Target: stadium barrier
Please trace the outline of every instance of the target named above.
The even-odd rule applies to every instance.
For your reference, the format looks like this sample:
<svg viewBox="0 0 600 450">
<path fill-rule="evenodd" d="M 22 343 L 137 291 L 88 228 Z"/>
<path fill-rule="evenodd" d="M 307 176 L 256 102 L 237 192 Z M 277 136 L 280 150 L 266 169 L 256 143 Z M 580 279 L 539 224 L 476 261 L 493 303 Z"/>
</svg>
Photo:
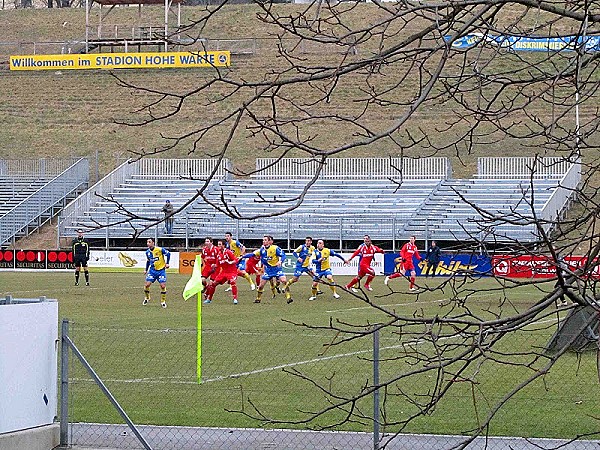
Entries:
<svg viewBox="0 0 600 450">
<path fill-rule="evenodd" d="M 547 178 L 562 178 L 571 168 L 575 164 L 579 164 L 579 160 L 571 161 L 570 159 L 561 157 L 545 157 L 541 158 L 535 157 L 480 157 L 478 160 L 478 168 L 477 177 L 482 178 L 510 178 L 514 179 Z"/>
<path fill-rule="evenodd" d="M 389 329 L 373 327 L 362 339 L 331 330 L 275 325 L 266 330 L 238 329 L 203 329 L 201 370 L 198 374 L 197 330 L 98 326 L 63 322 L 61 382 L 61 445 L 123 449 L 142 448 L 160 450 L 182 449 L 283 448 L 290 450 L 334 448 L 339 449 L 424 449 L 449 450 L 458 447 L 504 397 L 523 380 L 523 371 L 530 372 L 544 363 L 521 356 L 540 348 L 552 335 L 553 327 L 532 327 L 514 331 L 503 338 L 504 350 L 469 368 L 462 359 L 442 370 L 433 361 L 448 361 L 465 343 L 465 337 L 445 335 L 442 326 L 432 328 L 427 324 L 402 328 L 401 336 Z M 556 448 L 582 450 L 596 448 L 598 441 L 579 440 L 589 428 L 584 421 L 565 427 L 560 409 L 577 404 L 582 411 L 593 410 L 594 377 L 577 373 L 595 364 L 595 354 L 561 358 L 538 384 L 521 387 L 522 392 L 509 401 L 484 435 L 466 447 L 475 450 L 488 450 Z M 428 406 L 445 387 L 444 397 L 434 409 Z"/>
<path fill-rule="evenodd" d="M 452 172 L 450 160 L 444 157 L 418 158 L 391 158 L 328 158 L 323 165 L 313 158 L 257 158 L 255 172 L 250 176 L 260 179 L 284 178 L 303 179 L 312 179 L 319 169 L 321 169 L 320 178 L 384 179 L 446 179 L 450 177 Z"/>
</svg>

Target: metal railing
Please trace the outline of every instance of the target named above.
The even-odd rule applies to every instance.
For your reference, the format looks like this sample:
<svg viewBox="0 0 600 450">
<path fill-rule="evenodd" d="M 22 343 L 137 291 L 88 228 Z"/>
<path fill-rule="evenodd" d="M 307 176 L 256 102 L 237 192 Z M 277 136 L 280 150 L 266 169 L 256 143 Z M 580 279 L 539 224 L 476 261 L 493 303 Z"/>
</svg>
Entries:
<svg viewBox="0 0 600 450">
<path fill-rule="evenodd" d="M 17 234 L 39 219 L 43 215 L 75 191 L 81 186 L 88 183 L 89 179 L 89 163 L 88 159 L 82 158 L 51 180 L 46 184 L 35 192 L 23 200 L 0 218 L 0 245 L 13 240 Z"/>
<path fill-rule="evenodd" d="M 0 159 L 0 175 L 19 176 L 33 176 L 41 178 L 58 175 L 65 171 L 76 163 L 81 158 L 57 159 L 49 158 L 42 158 L 38 159 Z"/>
<path fill-rule="evenodd" d="M 581 180 L 581 163 L 578 159 L 568 170 L 560 181 L 559 185 L 552 193 L 542 208 L 539 217 L 543 224 L 544 229 L 546 232 L 551 229 L 556 221 L 567 205 L 569 201 L 575 194 L 575 192 Z"/>
<path fill-rule="evenodd" d="M 451 174 L 451 167 L 449 159 L 444 157 L 414 159 L 404 158 L 329 158 L 323 166 L 320 177 L 325 178 L 383 179 L 404 179 L 408 178 L 429 179 L 447 179 Z M 308 158 L 257 158 L 256 163 L 256 173 L 251 176 L 260 179 L 279 178 L 312 178 L 320 167 L 320 163 L 314 159 Z"/>
<path fill-rule="evenodd" d="M 113 191 L 115 187 L 123 183 L 135 173 L 139 172 L 139 165 L 131 164 L 129 160 L 119 166 L 79 196 L 62 210 L 58 226 L 58 241 L 60 241 L 60 237 L 65 234 L 65 226 L 78 220 L 85 212 L 89 210 L 96 201 L 101 197 L 107 196 Z"/>
<path fill-rule="evenodd" d="M 219 164 L 214 174 L 214 178 L 218 179 L 226 177 L 230 173 L 231 163 L 227 158 L 220 161 L 216 159 L 142 159 L 133 164 L 139 164 L 139 169 L 138 174 L 142 175 L 166 177 L 174 177 L 207 178 L 215 169 L 215 164 Z"/>
<path fill-rule="evenodd" d="M 571 160 L 561 157 L 546 157 L 542 158 L 534 157 L 480 157 L 478 160 L 478 170 L 477 177 L 482 178 L 554 178 L 562 178 L 569 170 L 573 163 Z"/>
</svg>

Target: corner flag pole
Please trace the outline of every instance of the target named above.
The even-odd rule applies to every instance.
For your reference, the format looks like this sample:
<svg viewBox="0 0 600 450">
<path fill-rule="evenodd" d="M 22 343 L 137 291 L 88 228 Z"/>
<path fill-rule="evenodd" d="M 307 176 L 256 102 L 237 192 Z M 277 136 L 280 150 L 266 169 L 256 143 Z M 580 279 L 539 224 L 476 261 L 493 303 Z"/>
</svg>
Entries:
<svg viewBox="0 0 600 450">
<path fill-rule="evenodd" d="M 202 259 L 200 255 L 197 255 L 195 261 L 191 277 L 186 284 L 183 293 L 184 300 L 187 300 L 195 294 L 197 294 L 197 360 L 196 371 L 197 383 L 201 385 L 202 361 L 202 343 L 201 339 L 202 335 L 202 323 L 201 319 L 202 299 L 201 293 L 203 289 L 201 271 L 202 273 Z"/>
</svg>

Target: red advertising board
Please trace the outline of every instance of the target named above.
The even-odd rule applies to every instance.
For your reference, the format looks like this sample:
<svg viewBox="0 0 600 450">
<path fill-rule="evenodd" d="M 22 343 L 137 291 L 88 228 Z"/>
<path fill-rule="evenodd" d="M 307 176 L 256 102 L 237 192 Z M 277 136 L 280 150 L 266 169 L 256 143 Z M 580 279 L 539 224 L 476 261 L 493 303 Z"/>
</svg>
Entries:
<svg viewBox="0 0 600 450">
<path fill-rule="evenodd" d="M 552 278 L 556 276 L 556 268 L 554 262 L 550 256 L 515 256 L 507 255 L 505 256 L 496 256 L 492 257 L 492 268 L 494 275 L 510 278 Z M 587 258 L 576 256 L 564 257 L 565 262 L 573 271 L 586 263 Z M 591 274 L 595 278 L 600 278 L 600 270 L 596 264 Z"/>
</svg>

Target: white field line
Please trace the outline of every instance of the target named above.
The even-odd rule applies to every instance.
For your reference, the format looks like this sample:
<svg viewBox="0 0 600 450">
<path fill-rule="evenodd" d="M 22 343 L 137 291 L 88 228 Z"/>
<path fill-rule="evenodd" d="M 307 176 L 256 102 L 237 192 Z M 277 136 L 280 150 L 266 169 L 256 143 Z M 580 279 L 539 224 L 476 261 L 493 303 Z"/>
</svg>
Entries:
<svg viewBox="0 0 600 450">
<path fill-rule="evenodd" d="M 385 307 L 416 306 L 424 304 L 446 302 L 444 301 L 450 301 L 449 297 L 442 299 L 426 301 L 420 301 L 416 299 L 410 302 L 404 303 L 382 304 L 376 306 Z M 353 311 L 369 309 L 372 309 L 373 307 L 369 305 L 364 306 L 349 308 L 333 310 L 327 310 L 326 313 L 331 313 Z M 469 299 L 476 299 L 490 297 L 495 295 L 492 293 L 485 293 L 481 294 L 469 296 Z M 416 294 L 409 294 L 414 296 Z"/>
</svg>

